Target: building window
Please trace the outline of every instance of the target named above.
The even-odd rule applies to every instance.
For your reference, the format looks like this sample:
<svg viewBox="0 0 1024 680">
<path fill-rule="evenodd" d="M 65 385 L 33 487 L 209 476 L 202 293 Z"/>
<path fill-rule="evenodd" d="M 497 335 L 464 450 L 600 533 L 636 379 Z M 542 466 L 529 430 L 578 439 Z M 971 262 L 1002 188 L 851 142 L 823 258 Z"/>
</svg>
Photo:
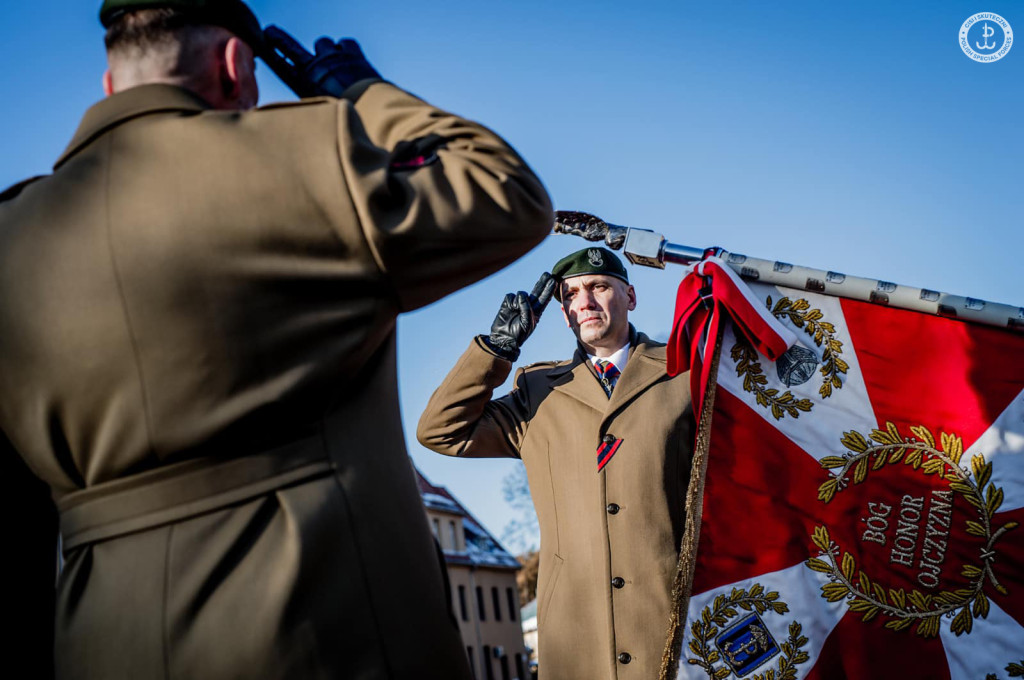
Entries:
<svg viewBox="0 0 1024 680">
<path fill-rule="evenodd" d="M 449 534 L 451 545 L 451 550 L 458 551 L 458 546 L 456 524 L 454 521 L 449 521 Z"/>
<path fill-rule="evenodd" d="M 480 621 L 486 621 L 485 608 L 484 596 L 482 587 L 478 586 L 476 588 L 476 593 L 478 608 L 478 617 Z"/>
<path fill-rule="evenodd" d="M 462 621 L 469 621 L 466 597 L 466 588 L 463 584 L 458 586 L 459 605 Z"/>
<path fill-rule="evenodd" d="M 509 661 L 507 655 L 502 655 L 500 659 L 500 664 L 501 670 L 502 680 L 511 680 L 510 673 Z"/>
<path fill-rule="evenodd" d="M 492 587 L 492 604 L 493 602 L 495 621 L 502 621 L 501 612 L 499 592 L 497 587 Z"/>
<path fill-rule="evenodd" d="M 517 598 L 513 588 L 510 587 L 506 589 L 509 611 L 509 617 L 512 622 L 517 620 L 516 612 L 517 606 Z"/>
<path fill-rule="evenodd" d="M 467 646 L 466 649 L 469 661 L 471 671 L 471 675 L 474 680 L 476 680 L 476 666 L 472 646 Z"/>
<path fill-rule="evenodd" d="M 494 680 L 494 675 L 491 660 L 491 647 L 488 645 L 483 645 L 483 673 L 486 680 Z"/>
<path fill-rule="evenodd" d="M 517 674 L 520 680 L 527 680 L 528 676 L 525 668 L 523 655 L 518 653 L 515 656 L 515 662 Z"/>
<path fill-rule="evenodd" d="M 440 525 L 439 519 L 435 518 L 432 518 L 432 528 L 435 538 L 439 541 L 441 540 L 441 536 Z"/>
</svg>

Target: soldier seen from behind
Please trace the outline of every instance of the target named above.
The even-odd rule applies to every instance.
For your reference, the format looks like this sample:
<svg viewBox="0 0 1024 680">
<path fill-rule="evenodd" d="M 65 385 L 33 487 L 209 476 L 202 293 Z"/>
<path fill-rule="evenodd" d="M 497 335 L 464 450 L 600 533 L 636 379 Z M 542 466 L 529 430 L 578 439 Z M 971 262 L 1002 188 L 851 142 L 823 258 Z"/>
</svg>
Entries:
<svg viewBox="0 0 1024 680">
<path fill-rule="evenodd" d="M 15 655 L 23 658 L 23 677 L 44 678 L 55 671 L 58 678 L 470 678 L 466 654 L 447 610 L 439 565 L 404 444 L 397 399 L 395 332 L 397 314 L 422 307 L 507 265 L 544 238 L 552 222 L 549 200 L 539 180 L 506 142 L 482 126 L 436 108 L 381 79 L 354 41 L 319 40 L 312 56 L 279 31 L 265 36 L 248 6 L 237 0 L 107 0 L 102 7 L 110 67 L 102 82 L 109 96 L 89 109 L 51 174 L 21 183 L 0 195 L 0 457 L 7 517 L 17 516 L 22 539 L 9 583 L 17 585 Z M 254 55 L 272 53 L 294 65 L 291 85 L 307 94 L 336 94 L 258 108 Z M 64 565 L 54 588 L 58 512 Z"/>
</svg>

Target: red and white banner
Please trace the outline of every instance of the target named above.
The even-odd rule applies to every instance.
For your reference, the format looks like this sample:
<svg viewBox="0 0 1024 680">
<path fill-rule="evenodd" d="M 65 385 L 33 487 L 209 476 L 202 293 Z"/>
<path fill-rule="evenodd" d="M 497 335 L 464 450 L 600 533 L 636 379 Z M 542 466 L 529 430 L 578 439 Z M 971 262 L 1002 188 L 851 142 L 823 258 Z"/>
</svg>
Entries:
<svg viewBox="0 0 1024 680">
<path fill-rule="evenodd" d="M 1024 674 L 1024 486 L 1024 334 L 914 312 L 766 285 L 748 284 L 759 304 L 799 338 L 776 362 L 763 355 L 729 323 L 724 332 L 713 413 L 697 559 L 678 668 L 678 678 L 836 679 L 843 678 L 918 678 L 964 680 L 1017 677 Z"/>
</svg>

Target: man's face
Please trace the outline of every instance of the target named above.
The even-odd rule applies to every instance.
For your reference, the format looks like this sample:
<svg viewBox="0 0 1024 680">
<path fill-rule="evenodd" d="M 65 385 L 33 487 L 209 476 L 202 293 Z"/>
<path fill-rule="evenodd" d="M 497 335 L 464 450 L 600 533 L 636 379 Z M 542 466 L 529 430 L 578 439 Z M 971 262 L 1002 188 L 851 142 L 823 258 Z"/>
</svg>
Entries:
<svg viewBox="0 0 1024 680">
<path fill-rule="evenodd" d="M 582 345 L 592 354 L 596 354 L 595 349 L 603 349 L 613 353 L 628 342 L 628 312 L 636 308 L 636 299 L 634 287 L 617 278 L 601 274 L 575 276 L 561 282 L 562 306 L 567 322 Z"/>
</svg>

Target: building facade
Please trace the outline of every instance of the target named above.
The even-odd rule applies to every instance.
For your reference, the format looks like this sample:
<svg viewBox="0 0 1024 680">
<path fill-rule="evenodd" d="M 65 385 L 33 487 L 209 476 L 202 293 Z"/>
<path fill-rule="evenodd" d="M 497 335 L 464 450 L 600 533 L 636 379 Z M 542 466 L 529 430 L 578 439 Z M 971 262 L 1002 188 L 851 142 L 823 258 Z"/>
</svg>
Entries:
<svg viewBox="0 0 1024 680">
<path fill-rule="evenodd" d="M 452 608 L 460 628 L 474 677 L 478 680 L 529 680 L 528 659 L 521 626 L 516 580 L 519 564 L 446 488 L 433 485 L 417 470 L 417 479 L 431 528 L 444 554 L 452 592 Z"/>
</svg>

